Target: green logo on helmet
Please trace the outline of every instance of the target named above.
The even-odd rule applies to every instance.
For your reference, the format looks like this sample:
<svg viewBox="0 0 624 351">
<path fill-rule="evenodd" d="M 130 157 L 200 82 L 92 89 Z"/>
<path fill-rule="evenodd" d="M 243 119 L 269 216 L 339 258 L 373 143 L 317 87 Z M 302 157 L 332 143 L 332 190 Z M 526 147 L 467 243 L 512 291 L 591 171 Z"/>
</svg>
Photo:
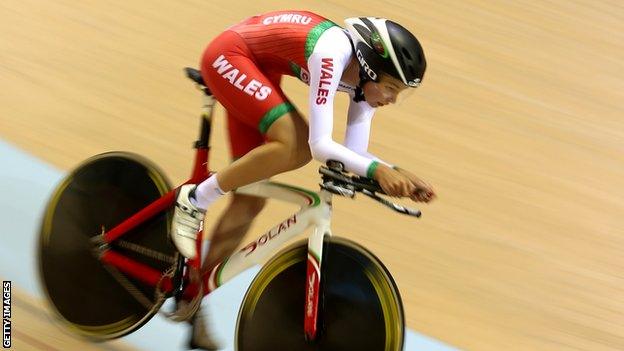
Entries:
<svg viewBox="0 0 624 351">
<path fill-rule="evenodd" d="M 371 35 L 371 43 L 373 48 L 378 54 L 384 58 L 388 58 L 388 50 L 387 50 L 383 41 L 377 32 L 372 32 Z"/>
</svg>

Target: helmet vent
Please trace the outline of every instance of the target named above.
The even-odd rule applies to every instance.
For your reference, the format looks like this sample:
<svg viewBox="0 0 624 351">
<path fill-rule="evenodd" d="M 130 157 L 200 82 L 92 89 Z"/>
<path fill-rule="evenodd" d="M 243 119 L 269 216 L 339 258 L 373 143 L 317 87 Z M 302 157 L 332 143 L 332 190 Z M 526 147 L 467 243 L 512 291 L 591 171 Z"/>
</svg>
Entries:
<svg viewBox="0 0 624 351">
<path fill-rule="evenodd" d="M 402 48 L 402 52 L 404 56 L 405 57 L 409 60 L 412 60 L 411 56 L 408 51 L 404 48 Z"/>
</svg>

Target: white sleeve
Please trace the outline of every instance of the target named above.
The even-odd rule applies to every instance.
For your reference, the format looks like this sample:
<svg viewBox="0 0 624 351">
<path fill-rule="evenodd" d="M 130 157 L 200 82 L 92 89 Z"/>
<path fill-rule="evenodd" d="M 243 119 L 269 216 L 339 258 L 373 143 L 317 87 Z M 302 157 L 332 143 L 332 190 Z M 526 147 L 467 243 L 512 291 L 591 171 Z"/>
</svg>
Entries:
<svg viewBox="0 0 624 351">
<path fill-rule="evenodd" d="M 384 161 L 373 155 L 368 152 L 369 141 L 372 119 L 376 109 L 372 107 L 365 101 L 355 102 L 351 99 L 349 106 L 348 115 L 348 119 L 344 142 L 344 145 L 351 150 L 363 156 L 380 162 L 390 167 L 394 167 L 389 163 Z"/>
<path fill-rule="evenodd" d="M 310 130 L 309 143 L 312 155 L 318 161 L 325 162 L 330 159 L 342 162 L 347 170 L 359 175 L 371 177 L 379 161 L 363 156 L 332 140 L 333 120 L 333 109 L 334 97 L 343 72 L 351 57 L 351 44 L 342 30 L 338 26 L 327 30 L 318 40 L 312 53 L 309 57 L 307 62 L 310 75 L 310 86 L 309 99 L 310 109 L 309 126 Z"/>
</svg>

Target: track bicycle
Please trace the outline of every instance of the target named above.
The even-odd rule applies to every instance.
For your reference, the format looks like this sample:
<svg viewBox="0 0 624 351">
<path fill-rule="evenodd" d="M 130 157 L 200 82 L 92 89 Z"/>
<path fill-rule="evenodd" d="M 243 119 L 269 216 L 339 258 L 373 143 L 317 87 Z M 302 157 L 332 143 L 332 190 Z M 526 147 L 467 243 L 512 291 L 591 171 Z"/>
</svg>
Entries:
<svg viewBox="0 0 624 351">
<path fill-rule="evenodd" d="M 38 251 L 40 278 L 49 303 L 59 320 L 74 333 L 94 341 L 104 341 L 124 336 L 138 329 L 157 313 L 166 299 L 185 300 L 190 310 L 165 314 L 176 321 L 190 319 L 202 298 L 245 270 L 257 264 L 264 264 L 249 287 L 240 307 L 236 326 L 235 343 L 237 350 L 372 350 L 401 351 L 404 339 L 404 313 L 399 291 L 389 272 L 378 258 L 359 244 L 331 234 L 332 195 L 351 197 L 361 193 L 403 214 L 420 217 L 420 211 L 407 208 L 387 200 L 375 180 L 347 174 L 339 162 L 330 161 L 319 169 L 322 180 L 318 192 L 267 180 L 238 188 L 237 193 L 280 200 L 299 205 L 300 210 L 218 264 L 198 283 L 190 282 L 189 269 L 201 267 L 200 257 L 186 260 L 170 242 L 169 235 L 176 192 L 159 167 L 141 156 L 125 152 L 108 152 L 88 159 L 70 173 L 57 187 L 47 205 L 41 227 Z M 199 139 L 195 143 L 195 163 L 191 177 L 186 183 L 199 183 L 208 177 L 209 138 L 215 101 L 196 69 L 186 68 L 186 74 L 203 92 L 204 99 Z M 278 252 L 285 243 L 310 228 L 308 237 Z M 201 254 L 202 232 L 198 234 L 197 249 Z"/>
</svg>

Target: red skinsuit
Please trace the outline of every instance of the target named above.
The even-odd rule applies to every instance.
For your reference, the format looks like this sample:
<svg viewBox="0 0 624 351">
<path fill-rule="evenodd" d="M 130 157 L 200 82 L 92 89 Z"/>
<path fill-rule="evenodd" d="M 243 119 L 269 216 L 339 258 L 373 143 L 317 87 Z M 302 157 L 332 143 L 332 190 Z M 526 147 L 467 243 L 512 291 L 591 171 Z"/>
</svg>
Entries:
<svg viewBox="0 0 624 351">
<path fill-rule="evenodd" d="M 216 98 L 226 109 L 232 157 L 239 158 L 264 142 L 264 135 L 274 121 L 288 112 L 295 109 L 279 86 L 283 74 L 295 76 L 305 81 L 307 72 L 307 60 L 320 34 L 336 24 L 314 13 L 303 11 L 276 11 L 249 18 L 229 28 L 214 39 L 205 50 L 201 64 L 201 70 L 204 80 Z"/>
</svg>

